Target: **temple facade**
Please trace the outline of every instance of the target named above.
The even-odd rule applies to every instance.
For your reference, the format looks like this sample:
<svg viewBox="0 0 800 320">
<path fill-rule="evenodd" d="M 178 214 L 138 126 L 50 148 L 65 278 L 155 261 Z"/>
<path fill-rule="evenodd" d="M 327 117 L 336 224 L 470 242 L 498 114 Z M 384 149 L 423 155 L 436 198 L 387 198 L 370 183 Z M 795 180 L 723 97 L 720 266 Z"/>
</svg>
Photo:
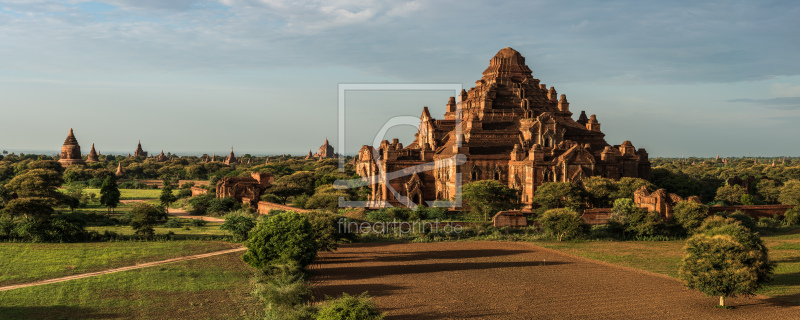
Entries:
<svg viewBox="0 0 800 320">
<path fill-rule="evenodd" d="M 134 152 L 133 156 L 135 157 L 139 157 L 139 156 L 147 158 L 148 156 L 148 152 L 146 152 L 142 149 L 141 142 L 139 141 L 136 149 Z"/>
<path fill-rule="evenodd" d="M 239 159 L 235 157 L 234 152 L 232 147 L 231 150 L 231 151 L 227 158 L 222 162 L 226 165 L 237 164 L 239 163 Z"/>
<path fill-rule="evenodd" d="M 334 151 L 334 149 L 329 143 L 327 138 L 326 137 L 325 141 L 322 146 L 319 147 L 318 152 L 316 156 L 321 159 L 326 158 L 334 158 L 337 156 Z"/>
<path fill-rule="evenodd" d="M 62 146 L 61 151 L 59 162 L 63 167 L 68 167 L 74 164 L 80 165 L 84 165 L 85 161 L 82 159 L 80 146 L 77 140 L 74 135 L 72 127 L 69 132 L 68 136 Z"/>
<path fill-rule="evenodd" d="M 545 182 L 580 182 L 589 176 L 600 176 L 612 179 L 631 177 L 649 179 L 650 165 L 645 149 L 636 149 L 629 140 L 613 146 L 606 142 L 596 115 L 587 116 L 583 110 L 575 121 L 567 98 L 534 78 L 520 53 L 510 48 L 503 48 L 490 60 L 490 64 L 473 88 L 461 92 L 457 103 L 455 96 L 449 99 L 443 119 L 433 119 L 427 107 L 423 108 L 418 131 L 413 142 L 404 147 L 397 139 L 391 141 L 385 140 L 378 146 L 362 146 L 356 161 L 356 170 L 370 185 L 370 206 L 401 205 L 410 206 L 422 204 L 430 206 L 433 201 L 455 199 L 459 185 L 475 181 L 493 179 L 520 191 L 520 202 L 531 206 L 535 190 Z"/>
<path fill-rule="evenodd" d="M 240 202 L 247 204 L 255 209 L 264 191 L 275 181 L 271 174 L 258 172 L 251 172 L 251 177 L 224 177 L 218 181 L 216 188 L 216 194 L 217 198 L 231 197 Z"/>
</svg>

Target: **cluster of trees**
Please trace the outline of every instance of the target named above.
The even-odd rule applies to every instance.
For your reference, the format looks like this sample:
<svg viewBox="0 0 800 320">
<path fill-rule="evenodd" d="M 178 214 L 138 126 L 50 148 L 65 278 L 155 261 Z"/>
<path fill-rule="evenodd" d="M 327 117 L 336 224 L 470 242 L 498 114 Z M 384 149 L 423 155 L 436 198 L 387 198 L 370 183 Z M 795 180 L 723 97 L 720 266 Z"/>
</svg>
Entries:
<svg viewBox="0 0 800 320">
<path fill-rule="evenodd" d="M 668 192 L 677 194 L 683 197 L 698 196 L 707 204 L 726 204 L 730 205 L 747 204 L 762 204 L 787 203 L 779 199 L 782 189 L 792 181 L 800 181 L 800 160 L 794 159 L 789 159 L 773 167 L 771 163 L 754 164 L 753 159 L 740 159 L 730 160 L 725 165 L 721 160 L 693 161 L 679 161 L 672 159 L 651 159 L 653 166 L 651 173 L 651 182 L 659 188 L 665 188 Z M 732 178 L 746 179 L 753 176 L 756 180 L 751 186 L 749 195 L 744 188 L 732 186 L 726 186 L 725 181 Z"/>
<path fill-rule="evenodd" d="M 29 161 L 22 166 L 16 167 L 21 170 L 11 179 L 0 188 L 0 208 L 2 212 L 0 227 L 3 238 L 41 242 L 70 242 L 86 240 L 89 236 L 85 229 L 86 221 L 75 215 L 57 212 L 53 207 L 61 206 L 76 207 L 75 203 L 80 201 L 72 196 L 60 192 L 56 189 L 64 183 L 62 176 L 63 169 L 56 161 L 48 160 Z"/>
<path fill-rule="evenodd" d="M 533 201 L 537 206 L 536 213 L 540 215 L 551 209 L 565 208 L 577 212 L 581 212 L 585 209 L 594 207 L 605 208 L 611 207 L 616 199 L 625 198 L 632 199 L 635 191 L 644 185 L 651 191 L 655 191 L 655 186 L 646 180 L 635 178 L 623 178 L 617 181 L 600 177 L 591 177 L 578 184 L 567 182 L 548 182 L 539 187 L 534 194 Z M 520 207 L 519 192 L 495 180 L 485 180 L 469 183 L 463 186 L 462 195 L 470 216 L 474 219 L 487 221 L 499 211 L 516 209 Z"/>
</svg>

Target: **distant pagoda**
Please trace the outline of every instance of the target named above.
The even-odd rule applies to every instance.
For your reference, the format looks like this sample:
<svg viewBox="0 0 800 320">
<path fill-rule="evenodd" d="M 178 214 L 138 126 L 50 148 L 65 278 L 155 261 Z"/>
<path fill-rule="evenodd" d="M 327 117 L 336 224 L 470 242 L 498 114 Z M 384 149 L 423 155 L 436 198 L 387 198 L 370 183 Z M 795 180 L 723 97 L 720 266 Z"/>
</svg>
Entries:
<svg viewBox="0 0 800 320">
<path fill-rule="evenodd" d="M 85 165 L 85 161 L 82 159 L 81 154 L 80 146 L 77 140 L 74 135 L 72 128 L 71 128 L 67 137 L 61 149 L 61 154 L 59 162 L 63 167 L 67 167 L 74 164 L 81 165 Z"/>
<path fill-rule="evenodd" d="M 148 152 L 146 152 L 142 149 L 141 142 L 140 140 L 137 146 L 137 147 L 137 148 L 134 152 L 133 156 L 136 157 L 141 156 L 146 158 L 147 156 L 148 158 Z"/>
<path fill-rule="evenodd" d="M 88 163 L 94 163 L 99 162 L 99 158 L 94 146 L 94 144 L 93 143 L 89 154 L 86 161 Z"/>
</svg>

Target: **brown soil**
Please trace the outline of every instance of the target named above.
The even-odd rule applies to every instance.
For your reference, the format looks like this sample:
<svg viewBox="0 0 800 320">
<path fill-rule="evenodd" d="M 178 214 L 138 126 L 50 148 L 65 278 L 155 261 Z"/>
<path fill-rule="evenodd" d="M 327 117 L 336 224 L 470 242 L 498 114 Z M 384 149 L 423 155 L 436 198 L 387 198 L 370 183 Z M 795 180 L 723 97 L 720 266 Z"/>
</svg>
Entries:
<svg viewBox="0 0 800 320">
<path fill-rule="evenodd" d="M 326 296 L 337 296 L 344 292 L 355 295 L 367 290 L 389 319 L 493 318 L 498 319 L 725 319 L 800 319 L 800 307 L 763 297 L 729 298 L 726 303 L 736 308 L 731 310 L 715 308 L 719 297 L 707 297 L 698 292 L 685 288 L 679 280 L 665 276 L 612 265 L 569 255 L 525 243 L 499 242 L 448 242 L 419 244 L 362 244 L 344 245 L 334 253 L 323 253 L 312 268 L 315 297 L 319 300 Z"/>
</svg>

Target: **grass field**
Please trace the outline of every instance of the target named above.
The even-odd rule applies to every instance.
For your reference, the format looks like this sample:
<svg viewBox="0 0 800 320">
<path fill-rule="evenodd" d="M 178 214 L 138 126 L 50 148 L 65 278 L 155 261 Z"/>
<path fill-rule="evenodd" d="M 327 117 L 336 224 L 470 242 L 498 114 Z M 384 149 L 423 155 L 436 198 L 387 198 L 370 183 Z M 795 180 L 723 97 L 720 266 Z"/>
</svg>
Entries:
<svg viewBox="0 0 800 320">
<path fill-rule="evenodd" d="M 597 241 L 575 242 L 537 241 L 533 244 L 583 257 L 666 275 L 677 278 L 683 254 L 683 248 L 685 241 Z M 770 250 L 770 258 L 778 263 L 773 281 L 757 292 L 759 294 L 780 299 L 800 306 L 800 228 L 769 235 L 764 235 L 762 238 Z"/>
<path fill-rule="evenodd" d="M 262 317 L 263 308 L 260 302 L 249 294 L 252 269 L 241 260 L 241 252 L 194 260 L 178 262 L 159 266 L 64 282 L 0 292 L 0 314 L 3 319 L 203 319 L 257 319 Z"/>
<path fill-rule="evenodd" d="M 154 199 L 158 199 L 161 193 L 161 189 L 119 189 L 121 195 L 120 200 L 131 200 Z M 98 199 L 100 194 L 100 189 L 87 188 L 83 191 L 88 194 L 91 193 L 95 193 Z M 173 194 L 177 195 L 178 190 L 173 190 Z"/>
<path fill-rule="evenodd" d="M 151 242 L 123 241 L 117 242 L 46 244 L 24 243 L 0 243 L 0 271 L 0 285 L 7 285 L 35 281 L 131 265 L 138 263 L 154 261 L 233 248 L 239 244 L 225 242 L 211 241 L 173 241 Z"/>
<path fill-rule="evenodd" d="M 227 232 L 219 229 L 221 223 L 207 222 L 206 226 L 200 227 L 191 226 L 184 222 L 185 227 L 179 228 L 173 228 L 155 227 L 154 230 L 157 235 L 163 235 L 173 231 L 176 239 L 201 239 L 205 237 L 210 237 L 217 238 L 231 235 Z M 134 235 L 134 230 L 129 226 L 94 226 L 85 228 L 90 231 L 96 231 L 102 234 L 106 230 L 115 232 L 120 235 Z"/>
</svg>

